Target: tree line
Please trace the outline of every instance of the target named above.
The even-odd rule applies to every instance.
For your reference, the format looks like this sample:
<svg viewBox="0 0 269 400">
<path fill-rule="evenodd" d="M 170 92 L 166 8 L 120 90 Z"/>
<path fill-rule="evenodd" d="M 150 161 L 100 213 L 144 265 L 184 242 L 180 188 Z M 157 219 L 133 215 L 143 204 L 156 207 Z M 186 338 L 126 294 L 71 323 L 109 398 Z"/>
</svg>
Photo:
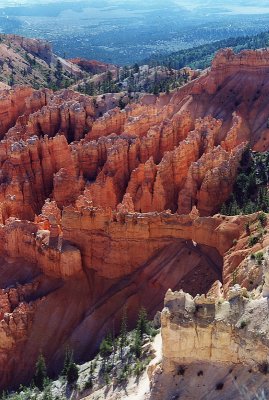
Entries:
<svg viewBox="0 0 269 400">
<path fill-rule="evenodd" d="M 254 49 L 265 48 L 269 46 L 269 32 L 265 32 L 251 36 L 233 37 L 187 49 L 185 49 L 169 54 L 155 54 L 143 62 L 152 66 L 157 65 L 161 65 L 177 69 L 180 69 L 188 66 L 194 69 L 204 69 L 210 66 L 212 60 L 218 50 L 229 47 L 233 49 L 235 52 L 239 52 L 244 49 Z"/>
</svg>

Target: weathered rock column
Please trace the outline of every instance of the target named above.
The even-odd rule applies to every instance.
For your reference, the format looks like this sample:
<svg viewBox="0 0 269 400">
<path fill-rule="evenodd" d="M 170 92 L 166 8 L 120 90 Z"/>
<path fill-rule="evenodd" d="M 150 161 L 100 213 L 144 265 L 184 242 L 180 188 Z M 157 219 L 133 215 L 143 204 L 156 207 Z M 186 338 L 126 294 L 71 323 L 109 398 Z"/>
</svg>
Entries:
<svg viewBox="0 0 269 400">
<path fill-rule="evenodd" d="M 49 247 L 56 248 L 58 248 L 59 240 L 59 227 L 56 220 L 55 216 L 51 215 L 49 215 L 50 228 Z"/>
</svg>

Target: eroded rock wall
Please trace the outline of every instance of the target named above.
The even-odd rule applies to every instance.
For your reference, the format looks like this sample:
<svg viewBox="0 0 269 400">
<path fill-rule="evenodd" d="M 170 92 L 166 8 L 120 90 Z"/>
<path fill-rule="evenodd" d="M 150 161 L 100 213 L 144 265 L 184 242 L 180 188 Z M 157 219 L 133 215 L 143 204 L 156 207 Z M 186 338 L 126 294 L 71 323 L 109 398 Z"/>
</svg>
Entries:
<svg viewBox="0 0 269 400">
<path fill-rule="evenodd" d="M 261 53 L 234 55 L 228 50 L 218 55 L 211 70 L 169 95 L 145 95 L 140 101 L 120 110 L 111 99 L 91 98 L 69 90 L 53 93 L 47 89 L 36 91 L 25 87 L 3 92 L 0 102 L 2 121 L 0 149 L 0 232 L 1 268 L 0 281 L 0 335 L 3 339 L 0 351 L 1 388 L 31 380 L 37 356 L 42 348 L 51 371 L 59 370 L 66 345 L 72 346 L 79 361 L 93 353 L 104 335 L 111 329 L 111 320 L 117 330 L 123 307 L 127 305 L 130 320 L 134 321 L 139 307 L 145 305 L 151 315 L 162 307 L 163 297 L 168 288 L 189 290 L 193 295 L 208 291 L 215 280 L 223 280 L 223 290 L 226 294 L 235 279 L 247 287 L 257 287 L 263 282 L 259 267 L 250 257 L 251 253 L 261 250 L 269 243 L 265 228 L 254 246 L 249 245 L 249 236 L 258 231 L 258 215 L 227 217 L 215 214 L 231 192 L 243 151 L 248 142 L 256 149 L 269 149 L 266 138 L 268 114 L 265 107 L 269 92 L 266 55 L 260 64 Z M 196 320 L 185 321 L 186 335 L 192 337 L 198 328 L 201 341 L 205 341 L 200 358 L 210 355 L 213 363 L 226 362 L 231 356 L 234 363 L 247 361 L 247 355 L 237 348 L 238 331 L 226 319 L 224 329 L 214 313 L 214 322 L 205 320 L 202 329 Z M 176 341 L 177 330 L 167 315 L 167 328 L 178 353 L 184 350 Z M 223 339 L 213 352 L 215 336 L 219 331 Z M 254 359 L 256 363 L 265 348 L 262 341 L 257 343 L 260 349 Z M 174 362 L 165 346 L 166 366 Z M 222 353 L 229 340 L 234 352 Z M 199 353 L 198 342 L 189 342 Z M 232 315 L 237 311 L 225 302 Z M 244 339 L 248 345 L 253 346 L 246 334 Z M 245 85 L 246 78 L 254 84 Z M 240 306 L 247 307 L 245 300 Z"/>
</svg>

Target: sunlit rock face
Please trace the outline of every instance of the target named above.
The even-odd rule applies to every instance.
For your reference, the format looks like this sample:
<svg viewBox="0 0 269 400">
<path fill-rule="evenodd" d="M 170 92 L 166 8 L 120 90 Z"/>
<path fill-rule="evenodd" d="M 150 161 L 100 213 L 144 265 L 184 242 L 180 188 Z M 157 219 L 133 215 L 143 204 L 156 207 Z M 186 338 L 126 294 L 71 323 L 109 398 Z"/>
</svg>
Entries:
<svg viewBox="0 0 269 400">
<path fill-rule="evenodd" d="M 114 107 L 110 97 L 93 99 L 70 90 L 56 92 L 20 87 L 3 91 L 0 99 L 1 133 L 0 152 L 0 251 L 0 307 L 0 371 L 0 387 L 10 387 L 31 379 L 36 360 L 41 348 L 53 373 L 60 368 L 66 346 L 71 345 L 78 361 L 93 355 L 102 337 L 113 327 L 117 330 L 123 307 L 127 307 L 131 327 L 141 305 L 145 306 L 151 316 L 162 307 L 164 295 L 168 289 L 178 290 L 182 288 L 194 295 L 207 292 L 216 280 L 222 280 L 225 294 L 236 276 L 238 282 L 247 287 L 256 287 L 262 283 L 261 269 L 250 260 L 250 254 L 268 246 L 267 234 L 250 249 L 245 226 L 248 222 L 255 233 L 258 215 L 225 217 L 218 214 L 221 205 L 230 195 L 244 149 L 249 142 L 255 150 L 267 150 L 267 122 L 269 115 L 266 105 L 269 93 L 268 52 L 251 52 L 235 55 L 227 50 L 217 55 L 210 70 L 169 95 L 146 95 L 137 103 L 128 105 L 124 110 Z"/>
<path fill-rule="evenodd" d="M 150 399 L 166 399 L 180 395 L 183 399 L 207 397 L 212 400 L 219 398 L 220 394 L 222 399 L 239 398 L 248 392 L 252 396 L 268 396 L 269 390 L 268 380 L 265 373 L 267 362 L 269 327 L 267 315 L 268 311 L 268 301 L 264 298 L 251 299 L 246 290 L 237 285 L 233 286 L 224 297 L 220 290 L 220 284 L 216 283 L 213 290 L 206 296 L 198 296 L 194 298 L 183 291 L 177 292 L 168 291 L 165 297 L 164 306 L 161 316 L 162 347 L 163 357 L 161 366 L 152 366 L 150 370 L 151 386 L 151 394 Z"/>
</svg>

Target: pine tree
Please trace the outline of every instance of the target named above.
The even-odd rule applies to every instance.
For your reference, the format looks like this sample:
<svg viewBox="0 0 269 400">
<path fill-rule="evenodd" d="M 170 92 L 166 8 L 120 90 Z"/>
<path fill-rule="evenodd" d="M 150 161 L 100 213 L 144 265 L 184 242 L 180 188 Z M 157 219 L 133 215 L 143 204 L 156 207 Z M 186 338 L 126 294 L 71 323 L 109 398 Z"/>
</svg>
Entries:
<svg viewBox="0 0 269 400">
<path fill-rule="evenodd" d="M 142 349 L 142 336 L 140 331 L 138 330 L 135 331 L 134 349 L 135 354 L 138 359 L 141 355 Z"/>
<path fill-rule="evenodd" d="M 58 60 L 56 66 L 55 76 L 58 82 L 59 85 L 60 83 L 61 79 L 62 81 L 63 75 L 63 68 L 62 64 L 58 58 Z"/>
<path fill-rule="evenodd" d="M 149 333 L 149 322 L 147 316 L 147 312 L 145 308 L 143 307 L 142 307 L 139 312 L 138 317 L 136 331 L 140 333 L 141 339 L 144 333 Z"/>
<path fill-rule="evenodd" d="M 93 362 L 91 362 L 90 367 L 90 373 L 87 381 L 85 385 L 85 389 L 89 389 L 93 387 L 94 371 L 94 366 Z"/>
<path fill-rule="evenodd" d="M 127 343 L 127 318 L 126 309 L 124 309 L 121 322 L 121 326 L 119 342 L 120 350 L 120 354 L 121 360 L 123 357 L 123 350 Z"/>
<path fill-rule="evenodd" d="M 50 388 L 48 387 L 47 387 L 44 392 L 42 399 L 43 400 L 53 400 L 53 396 Z"/>
<path fill-rule="evenodd" d="M 79 374 L 79 370 L 76 364 L 74 363 L 73 358 L 73 352 L 68 346 L 65 353 L 65 355 L 64 364 L 62 372 L 62 375 L 66 377 L 67 382 L 70 384 L 72 384 L 77 381 Z"/>
<path fill-rule="evenodd" d="M 134 73 L 138 73 L 139 71 L 139 65 L 136 63 L 135 62 L 133 69 L 134 69 Z"/>
<path fill-rule="evenodd" d="M 67 346 L 65 353 L 64 364 L 63 369 L 61 374 L 64 376 L 68 375 L 67 374 L 67 373 L 69 366 L 73 359 L 73 354 L 70 348 L 68 347 Z"/>
<path fill-rule="evenodd" d="M 122 97 L 119 99 L 119 107 L 121 110 L 125 108 L 126 104 L 123 100 Z"/>
<path fill-rule="evenodd" d="M 233 215 L 238 215 L 240 212 L 240 210 L 237 203 L 236 199 L 235 198 L 231 204 L 230 214 Z"/>
<path fill-rule="evenodd" d="M 78 380 L 79 374 L 79 370 L 77 365 L 72 361 L 69 365 L 67 372 L 66 378 L 67 376 L 67 382 L 70 384 L 72 384 Z"/>
<path fill-rule="evenodd" d="M 112 72 L 109 70 L 108 69 L 107 76 L 107 81 L 110 82 L 112 81 L 113 77 Z"/>
<path fill-rule="evenodd" d="M 158 94 L 159 96 L 160 89 L 158 84 L 155 84 L 153 88 L 153 94 L 157 96 Z"/>
<path fill-rule="evenodd" d="M 44 388 L 44 384 L 47 377 L 47 373 L 45 360 L 42 354 L 40 354 L 36 363 L 36 366 L 34 378 L 34 383 L 37 388 L 42 391 Z"/>
<path fill-rule="evenodd" d="M 250 200 L 246 203 L 246 204 L 243 210 L 244 212 L 244 214 L 251 214 L 255 212 L 256 212 L 256 207 L 254 203 Z"/>
<path fill-rule="evenodd" d="M 111 335 L 108 335 L 107 337 L 103 339 L 100 345 L 100 349 L 99 349 L 101 357 L 106 361 L 107 359 L 113 351 L 113 343 L 111 337 Z"/>
</svg>

